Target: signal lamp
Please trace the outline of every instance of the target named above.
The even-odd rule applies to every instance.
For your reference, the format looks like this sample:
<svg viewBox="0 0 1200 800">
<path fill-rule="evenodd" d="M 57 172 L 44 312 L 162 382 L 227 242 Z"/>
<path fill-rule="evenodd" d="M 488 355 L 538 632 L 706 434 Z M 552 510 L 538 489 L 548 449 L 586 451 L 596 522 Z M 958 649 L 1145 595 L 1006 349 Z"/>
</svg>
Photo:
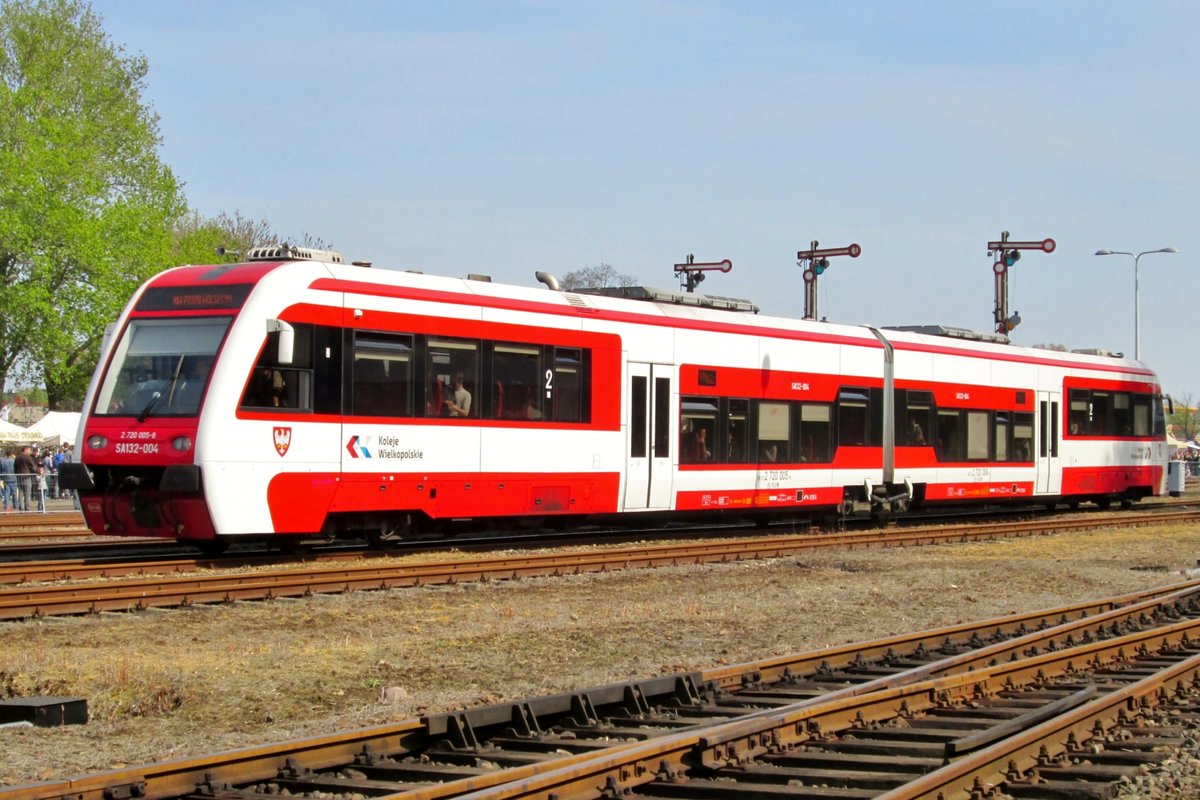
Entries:
<svg viewBox="0 0 1200 800">
<path fill-rule="evenodd" d="M 829 264 L 828 258 L 822 258 L 814 261 L 814 270 L 817 275 L 821 275 L 828 268 Z"/>
<path fill-rule="evenodd" d="M 1009 250 L 1004 253 L 1004 262 L 1006 266 L 1011 267 L 1021 258 L 1021 254 L 1019 250 L 1013 249 L 1014 250 Z"/>
</svg>

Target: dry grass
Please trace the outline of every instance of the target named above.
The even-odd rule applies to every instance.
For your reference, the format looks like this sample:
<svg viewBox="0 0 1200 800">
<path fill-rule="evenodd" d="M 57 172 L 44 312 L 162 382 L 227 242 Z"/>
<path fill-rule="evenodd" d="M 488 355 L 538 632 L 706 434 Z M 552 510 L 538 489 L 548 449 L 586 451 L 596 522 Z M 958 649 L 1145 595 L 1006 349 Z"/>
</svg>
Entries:
<svg viewBox="0 0 1200 800">
<path fill-rule="evenodd" d="M 0 696 L 55 694 L 88 697 L 92 721 L 86 727 L 0 729 L 0 784 L 11 785 L 406 718 L 472 705 L 771 656 L 1104 596 L 1177 581 L 1200 555 L 1200 528 L 1192 526 L 1101 531 L 989 543 L 870 551 L 834 550 L 769 561 L 365 593 L 173 610 L 0 624 Z"/>
</svg>

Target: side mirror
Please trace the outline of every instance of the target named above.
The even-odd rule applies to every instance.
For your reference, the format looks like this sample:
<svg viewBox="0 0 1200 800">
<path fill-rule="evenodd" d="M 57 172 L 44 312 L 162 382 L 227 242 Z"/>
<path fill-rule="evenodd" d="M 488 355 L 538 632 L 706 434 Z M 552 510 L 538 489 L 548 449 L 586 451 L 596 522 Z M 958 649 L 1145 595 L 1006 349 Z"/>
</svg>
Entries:
<svg viewBox="0 0 1200 800">
<path fill-rule="evenodd" d="M 276 319 L 267 319 L 266 324 L 267 333 L 278 332 L 278 345 L 277 362 L 281 365 L 291 364 L 294 356 L 294 328 L 286 322 Z"/>
</svg>

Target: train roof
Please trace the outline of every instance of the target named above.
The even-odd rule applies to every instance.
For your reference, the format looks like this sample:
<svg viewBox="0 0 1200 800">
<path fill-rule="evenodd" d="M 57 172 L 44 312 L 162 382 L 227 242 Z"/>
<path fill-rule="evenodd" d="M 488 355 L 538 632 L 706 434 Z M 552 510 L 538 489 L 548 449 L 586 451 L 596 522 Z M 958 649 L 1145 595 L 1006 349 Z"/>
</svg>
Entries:
<svg viewBox="0 0 1200 800">
<path fill-rule="evenodd" d="M 776 334 L 877 347 L 876 330 L 893 343 L 930 351 L 990 353 L 1006 359 L 1093 367 L 1101 365 L 1153 379 L 1153 371 L 1121 354 L 1095 350 L 1064 352 L 1011 344 L 1006 336 L 935 325 L 895 326 L 888 327 L 812 320 L 761 314 L 758 306 L 749 300 L 644 287 L 601 287 L 567 291 L 528 285 L 493 282 L 485 276 L 454 277 L 429 274 L 413 270 L 375 269 L 364 263 L 327 260 L 319 250 L 299 256 L 293 248 L 292 258 L 274 261 L 256 260 L 240 264 L 176 268 L 151 279 L 151 283 L 190 283 L 198 276 L 216 282 L 256 281 L 277 270 L 305 269 L 333 280 L 320 288 L 371 295 L 373 287 L 409 288 L 433 292 L 452 302 L 454 294 L 488 298 L 499 306 L 519 308 L 536 313 L 558 307 L 559 312 L 612 314 L 630 321 L 660 319 L 662 323 L 715 330 L 719 332 Z"/>
</svg>

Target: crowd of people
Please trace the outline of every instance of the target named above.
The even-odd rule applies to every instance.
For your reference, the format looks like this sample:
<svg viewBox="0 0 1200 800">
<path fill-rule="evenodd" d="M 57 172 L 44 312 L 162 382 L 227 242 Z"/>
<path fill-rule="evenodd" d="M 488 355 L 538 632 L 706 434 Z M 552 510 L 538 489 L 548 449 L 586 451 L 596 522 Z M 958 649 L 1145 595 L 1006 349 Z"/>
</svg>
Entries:
<svg viewBox="0 0 1200 800">
<path fill-rule="evenodd" d="M 44 511 L 47 499 L 70 498 L 72 493 L 59 487 L 57 476 L 62 464 L 72 460 L 72 448 L 68 443 L 60 446 L 42 448 L 32 445 L 24 445 L 19 448 L 6 450 L 0 458 L 0 495 L 3 499 L 4 512 L 23 511 Z"/>
<path fill-rule="evenodd" d="M 1190 447 L 1185 448 L 1181 448 L 1172 455 L 1172 460 L 1181 461 L 1185 463 L 1186 474 L 1189 476 L 1200 476 L 1200 450 Z"/>
</svg>

